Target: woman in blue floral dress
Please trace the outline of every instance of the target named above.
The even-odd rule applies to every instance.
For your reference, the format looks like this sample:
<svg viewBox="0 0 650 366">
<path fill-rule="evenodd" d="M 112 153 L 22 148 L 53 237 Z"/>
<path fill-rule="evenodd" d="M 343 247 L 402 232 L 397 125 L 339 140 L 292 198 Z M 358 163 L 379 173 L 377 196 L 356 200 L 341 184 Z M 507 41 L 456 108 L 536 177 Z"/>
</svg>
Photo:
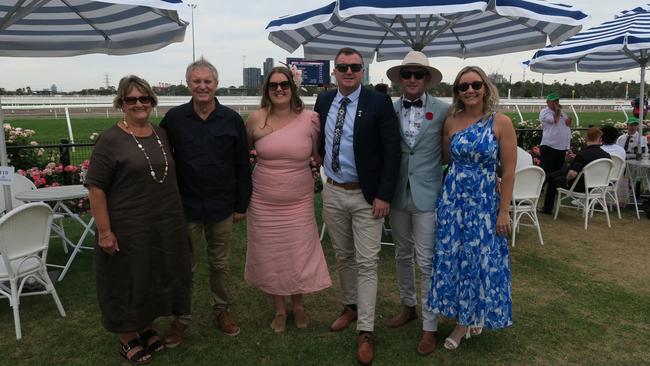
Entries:
<svg viewBox="0 0 650 366">
<path fill-rule="evenodd" d="M 443 135 L 443 161 L 451 160 L 449 170 L 443 186 L 443 191 L 437 202 L 437 230 L 433 263 L 431 287 L 427 304 L 434 312 L 456 320 L 456 326 L 445 342 L 445 348 L 454 350 L 458 347 L 463 336 L 478 335 L 484 327 L 491 329 L 503 328 L 512 325 L 512 311 L 509 260 L 507 237 L 510 230 L 509 204 L 512 196 L 516 158 L 516 136 L 511 120 L 506 116 L 494 111 L 498 101 L 498 91 L 479 67 L 470 66 L 461 70 L 455 80 L 453 88 L 453 104 L 446 120 Z M 502 176 L 500 183 L 496 173 L 497 163 L 501 164 Z"/>
</svg>

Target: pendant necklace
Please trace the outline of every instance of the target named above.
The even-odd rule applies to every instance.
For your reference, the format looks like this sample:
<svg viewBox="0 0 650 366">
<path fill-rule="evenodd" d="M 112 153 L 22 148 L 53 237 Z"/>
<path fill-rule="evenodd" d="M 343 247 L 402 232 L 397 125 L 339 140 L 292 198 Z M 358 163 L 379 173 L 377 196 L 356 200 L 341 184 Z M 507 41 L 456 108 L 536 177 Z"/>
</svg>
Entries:
<svg viewBox="0 0 650 366">
<path fill-rule="evenodd" d="M 149 157 L 144 147 L 138 140 L 126 121 L 126 120 L 121 121 L 124 125 L 127 131 L 132 137 L 136 143 L 138 147 L 143 153 L 149 166 L 150 174 L 153 180 L 158 183 L 162 184 L 166 178 L 168 173 L 168 158 L 162 143 L 158 135 L 152 125 L 152 130 L 156 138 L 158 144 L 162 152 L 164 159 L 165 166 L 163 175 L 161 179 L 158 179 L 152 165 Z"/>
</svg>

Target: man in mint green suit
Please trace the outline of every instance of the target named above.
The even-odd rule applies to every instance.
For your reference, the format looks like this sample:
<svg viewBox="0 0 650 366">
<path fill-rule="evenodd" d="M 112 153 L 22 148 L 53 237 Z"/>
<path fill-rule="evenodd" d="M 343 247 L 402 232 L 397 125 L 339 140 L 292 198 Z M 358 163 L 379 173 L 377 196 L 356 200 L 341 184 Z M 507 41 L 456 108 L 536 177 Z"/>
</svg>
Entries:
<svg viewBox="0 0 650 366">
<path fill-rule="evenodd" d="M 430 283 L 436 224 L 435 204 L 442 185 L 442 132 L 449 105 L 426 93 L 426 89 L 442 80 L 441 72 L 430 66 L 427 57 L 421 52 L 411 51 L 406 56 L 401 65 L 390 68 L 387 72 L 389 79 L 403 88 L 403 96 L 393 104 L 400 121 L 400 128 L 402 157 L 396 190 L 391 203 L 390 221 L 395 245 L 395 253 L 401 303 L 402 307 L 400 313 L 388 321 L 389 327 L 399 327 L 417 318 L 416 307 L 417 302 L 415 281 L 414 258 L 417 263 L 420 275 L 423 326 L 422 336 L 416 351 L 423 356 L 432 353 L 436 347 L 437 316 L 427 310 L 425 303 Z"/>
</svg>

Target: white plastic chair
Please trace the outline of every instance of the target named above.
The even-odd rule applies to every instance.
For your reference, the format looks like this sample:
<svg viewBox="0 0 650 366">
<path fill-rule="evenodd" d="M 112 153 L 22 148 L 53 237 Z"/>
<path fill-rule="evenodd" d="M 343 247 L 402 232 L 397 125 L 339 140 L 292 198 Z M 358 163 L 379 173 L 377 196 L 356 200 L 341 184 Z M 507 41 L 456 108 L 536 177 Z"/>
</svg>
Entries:
<svg viewBox="0 0 650 366">
<path fill-rule="evenodd" d="M 19 174 L 15 173 L 13 182 L 11 186 L 12 202 L 12 207 L 15 208 L 25 204 L 25 202 L 15 199 L 15 194 L 31 190 L 36 190 L 37 188 L 31 180 Z M 64 215 L 59 213 L 53 213 L 52 230 L 56 236 L 61 238 L 64 252 L 68 254 L 68 249 L 66 243 L 67 241 L 68 245 L 75 246 L 66 236 L 63 224 Z M 2 212 L 6 211 L 6 208 L 4 200 L 4 196 L 0 193 L 0 208 Z"/>
<path fill-rule="evenodd" d="M 556 220 L 560 207 L 578 208 L 583 210 L 584 224 L 585 231 L 588 226 L 588 219 L 593 213 L 597 204 L 599 204 L 606 215 L 608 227 L 612 227 L 611 226 L 606 200 L 606 192 L 609 185 L 611 172 L 614 164 L 611 159 L 602 158 L 594 161 L 586 165 L 576 178 L 570 189 L 558 188 L 555 209 L 554 219 Z M 585 192 L 576 192 L 575 189 L 577 184 L 581 177 L 584 177 Z M 576 201 L 580 204 L 576 206 L 570 204 L 562 205 L 562 201 L 569 198 L 569 202 Z"/>
<path fill-rule="evenodd" d="M 324 188 L 327 180 L 327 176 L 325 175 L 325 171 L 323 166 L 321 164 L 320 169 L 320 177 Z M 320 238 L 321 242 L 323 240 L 326 228 L 326 225 L 324 221 L 322 222 L 322 226 L 320 234 Z"/>
<path fill-rule="evenodd" d="M 537 215 L 537 206 L 542 187 L 545 180 L 545 173 L 542 168 L 535 166 L 528 166 L 516 171 L 511 205 L 510 210 L 512 214 L 512 245 L 514 248 L 516 241 L 516 235 L 519 230 L 520 226 L 534 226 L 537 230 L 540 245 L 544 245 L 542 236 L 541 229 Z M 520 221 L 524 215 L 532 221 L 532 224 L 524 224 Z"/>
<path fill-rule="evenodd" d="M 618 189 L 619 183 L 622 179 L 625 172 L 625 161 L 619 157 L 611 155 L 611 158 L 613 165 L 609 178 L 609 185 L 606 191 L 606 195 L 613 201 L 615 206 L 617 210 L 618 218 L 621 219 L 621 216 L 619 204 Z"/>
<path fill-rule="evenodd" d="M 52 217 L 52 210 L 46 203 L 37 202 L 22 205 L 12 210 L 0 218 L 0 296 L 8 298 L 10 305 L 13 309 L 16 339 L 22 339 L 19 311 L 20 296 L 27 296 L 45 294 L 51 294 L 62 318 L 66 315 L 55 289 L 46 270 L 46 260 Z M 41 284 L 45 289 L 38 291 L 23 293 L 25 283 L 30 278 Z M 4 283 L 9 282 L 9 287 Z"/>
</svg>

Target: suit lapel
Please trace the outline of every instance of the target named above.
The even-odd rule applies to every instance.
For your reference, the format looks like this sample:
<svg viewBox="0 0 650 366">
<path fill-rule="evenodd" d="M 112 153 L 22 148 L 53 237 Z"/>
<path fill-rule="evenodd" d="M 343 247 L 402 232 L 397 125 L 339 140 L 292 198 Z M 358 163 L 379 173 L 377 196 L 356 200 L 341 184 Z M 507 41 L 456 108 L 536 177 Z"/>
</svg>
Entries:
<svg viewBox="0 0 650 366">
<path fill-rule="evenodd" d="M 367 102 L 367 93 L 363 85 L 361 88 L 358 102 L 354 120 L 354 137 L 358 136 L 358 131 L 360 127 L 361 122 L 360 121 L 364 116 L 366 108 Z"/>
<path fill-rule="evenodd" d="M 406 139 L 404 133 L 402 121 L 402 116 L 403 100 L 403 96 L 399 98 L 399 99 L 394 106 L 394 108 L 398 118 L 399 127 L 400 135 L 403 141 L 406 143 Z"/>
</svg>

